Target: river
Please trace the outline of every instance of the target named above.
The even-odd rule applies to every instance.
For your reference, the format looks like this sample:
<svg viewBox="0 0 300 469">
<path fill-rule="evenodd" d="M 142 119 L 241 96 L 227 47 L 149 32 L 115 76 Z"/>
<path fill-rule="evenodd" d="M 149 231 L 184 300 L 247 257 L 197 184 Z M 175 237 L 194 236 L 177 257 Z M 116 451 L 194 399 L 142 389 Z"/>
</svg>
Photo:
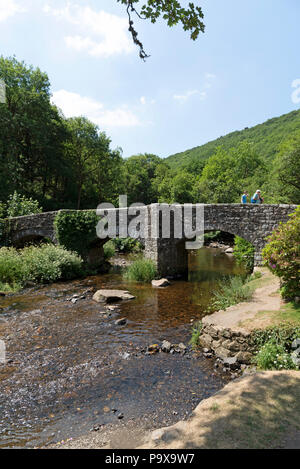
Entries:
<svg viewBox="0 0 300 469">
<path fill-rule="evenodd" d="M 167 340 L 175 344 L 182 342 L 188 345 L 191 335 L 192 323 L 205 316 L 217 283 L 222 277 L 245 274 L 243 269 L 235 264 L 234 258 L 217 249 L 204 248 L 196 253 L 191 253 L 189 261 L 189 280 L 173 281 L 171 286 L 165 289 L 155 289 L 148 285 L 126 282 L 119 271 L 79 280 L 32 288 L 18 294 L 0 299 L 0 338 L 6 342 L 8 363 L 0 366 L 0 448 L 27 448 L 38 447 L 87 433 L 95 426 L 116 425 L 137 419 L 143 419 L 150 429 L 172 424 L 181 419 L 186 418 L 201 400 L 210 396 L 224 386 L 231 377 L 215 369 L 212 361 L 188 349 L 187 353 L 146 355 L 147 346 Z M 102 288 L 129 290 L 137 299 L 119 305 L 107 315 L 100 314 L 104 307 L 92 301 L 93 290 Z M 127 317 L 127 326 L 120 327 L 115 325 L 115 320 L 122 317 Z M 85 297 L 73 304 L 70 300 L 75 293 Z"/>
</svg>

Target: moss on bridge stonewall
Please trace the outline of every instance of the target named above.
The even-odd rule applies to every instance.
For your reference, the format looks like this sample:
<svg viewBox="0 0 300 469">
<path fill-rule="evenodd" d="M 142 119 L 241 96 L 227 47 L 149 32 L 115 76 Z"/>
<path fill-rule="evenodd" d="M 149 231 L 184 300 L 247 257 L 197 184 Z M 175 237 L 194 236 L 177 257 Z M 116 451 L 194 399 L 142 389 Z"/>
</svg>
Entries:
<svg viewBox="0 0 300 469">
<path fill-rule="evenodd" d="M 92 243 L 97 240 L 96 228 L 99 218 L 94 210 L 88 210 L 86 211 L 60 211 L 55 218 L 54 224 L 56 236 L 58 243 L 63 246 L 68 250 L 76 252 L 83 257 L 87 257 L 86 256 Z"/>
</svg>

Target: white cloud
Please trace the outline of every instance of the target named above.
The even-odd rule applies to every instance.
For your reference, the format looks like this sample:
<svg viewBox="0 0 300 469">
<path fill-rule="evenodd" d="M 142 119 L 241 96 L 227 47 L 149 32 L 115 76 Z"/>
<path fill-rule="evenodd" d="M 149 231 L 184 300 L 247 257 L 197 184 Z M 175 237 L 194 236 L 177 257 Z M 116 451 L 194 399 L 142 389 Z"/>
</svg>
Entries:
<svg viewBox="0 0 300 469">
<path fill-rule="evenodd" d="M 124 127 L 132 127 L 141 125 L 138 119 L 133 112 L 125 108 L 119 108 L 111 110 L 105 109 L 102 103 L 99 102 L 88 97 L 84 97 L 77 93 L 67 91 L 62 89 L 53 93 L 52 102 L 59 107 L 67 118 L 71 117 L 84 115 L 101 128 Z"/>
<path fill-rule="evenodd" d="M 207 91 L 204 91 L 210 89 L 212 86 L 212 82 L 215 78 L 216 80 L 216 75 L 211 73 L 206 73 L 205 76 L 205 80 L 201 91 L 197 89 L 191 90 L 189 90 L 182 94 L 179 94 L 173 95 L 173 99 L 183 104 L 184 103 L 190 98 L 193 96 L 198 95 L 198 99 L 203 100 L 207 99 Z"/>
<path fill-rule="evenodd" d="M 206 76 L 205 74 L 206 79 L 210 80 L 211 79 L 215 79 L 216 77 L 216 75 L 211 73 L 206 73 Z"/>
<path fill-rule="evenodd" d="M 0 0 L 0 22 L 3 21 L 7 20 L 9 17 L 13 16 L 18 13 L 24 12 L 25 10 L 22 6 L 18 4 L 13 0 Z"/>
<path fill-rule="evenodd" d="M 66 35 L 64 39 L 67 46 L 75 51 L 84 52 L 95 57 L 108 57 L 115 54 L 130 54 L 134 49 L 133 43 L 128 33 L 128 19 L 114 15 L 101 10 L 96 11 L 88 6 L 82 6 L 69 2 L 62 8 L 51 8 L 48 4 L 44 6 L 44 12 L 55 17 L 59 20 L 69 24 L 74 30 L 74 34 Z"/>
<path fill-rule="evenodd" d="M 140 102 L 143 106 L 149 104 L 153 105 L 154 104 L 156 103 L 155 99 L 149 99 L 144 96 L 143 96 L 141 97 L 140 98 Z"/>
<path fill-rule="evenodd" d="M 206 92 L 202 91 L 201 93 L 199 90 L 188 90 L 190 91 L 186 91 L 184 94 L 178 95 L 174 95 L 173 98 L 174 99 L 182 103 L 184 103 L 191 97 L 195 95 L 199 95 L 201 99 L 205 99 L 206 97 Z"/>
</svg>

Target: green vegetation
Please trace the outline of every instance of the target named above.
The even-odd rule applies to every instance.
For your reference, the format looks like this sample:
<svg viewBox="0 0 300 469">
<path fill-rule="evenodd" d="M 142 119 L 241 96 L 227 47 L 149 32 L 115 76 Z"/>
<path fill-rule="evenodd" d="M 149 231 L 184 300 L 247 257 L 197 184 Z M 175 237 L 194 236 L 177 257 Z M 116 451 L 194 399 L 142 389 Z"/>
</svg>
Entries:
<svg viewBox="0 0 300 469">
<path fill-rule="evenodd" d="M 34 200 L 30 197 L 29 199 L 24 196 L 22 196 L 15 191 L 12 195 L 9 196 L 6 206 L 3 203 L 4 207 L 3 214 L 3 218 L 7 217 L 10 218 L 21 216 L 37 214 L 42 212 L 42 208 L 39 205 L 38 201 Z"/>
<path fill-rule="evenodd" d="M 211 308 L 213 310 L 224 310 L 229 307 L 233 305 L 237 304 L 241 302 L 248 301 L 252 298 L 253 292 L 253 287 L 247 284 L 249 279 L 246 280 L 239 276 L 235 276 L 230 278 L 229 280 L 223 280 L 219 285 L 218 290 L 216 290 Z"/>
<path fill-rule="evenodd" d="M 246 141 L 253 142 L 255 151 L 262 157 L 265 162 L 274 158 L 281 143 L 285 140 L 292 134 L 299 130 L 300 124 L 300 109 L 281 116 L 273 118 L 259 125 L 239 131 L 236 131 L 200 146 L 169 156 L 166 161 L 172 169 L 183 167 L 187 165 L 196 164 L 200 161 L 207 161 L 212 155 L 216 153 L 218 147 L 222 147 L 226 151 L 236 147 L 241 143 Z"/>
<path fill-rule="evenodd" d="M 131 238 L 115 238 L 111 240 L 111 241 L 117 251 L 121 253 L 137 253 L 141 251 L 142 250 L 142 246 L 139 240 Z"/>
<path fill-rule="evenodd" d="M 297 326 L 293 323 L 282 323 L 275 326 L 268 327 L 264 329 L 260 329 L 253 332 L 251 336 L 252 345 L 256 348 L 257 351 L 261 349 L 266 343 L 271 342 L 277 345 L 283 346 L 287 351 L 287 352 L 291 352 L 292 348 L 291 349 L 292 342 L 296 339 L 300 337 L 300 320 Z"/>
<path fill-rule="evenodd" d="M 280 225 L 278 229 L 273 232 L 269 239 L 268 243 L 264 249 L 262 254 L 265 261 L 270 270 L 281 279 L 282 286 L 281 291 L 283 297 L 287 299 L 292 299 L 300 295 L 300 210 L 299 206 L 294 213 L 290 215 L 290 220 L 286 223 Z"/>
<path fill-rule="evenodd" d="M 26 285 L 29 282 L 36 284 L 53 282 L 57 280 L 66 280 L 78 277 L 83 274 L 83 261 L 77 254 L 66 251 L 62 246 L 44 245 L 38 247 L 32 246 L 19 250 L 12 248 L 0 248 L 0 287 L 5 291 L 15 291 Z"/>
<path fill-rule="evenodd" d="M 201 321 L 199 321 L 193 325 L 192 331 L 192 335 L 190 341 L 191 346 L 196 349 L 199 347 L 199 339 L 202 331 L 203 325 Z"/>
<path fill-rule="evenodd" d="M 254 246 L 243 238 L 236 236 L 234 242 L 234 256 L 239 264 L 243 264 L 246 268 L 248 272 L 252 272 L 254 267 L 254 255 L 255 251 Z"/>
<path fill-rule="evenodd" d="M 262 347 L 256 356 L 254 362 L 259 369 L 266 370 L 272 370 L 293 369 L 297 369 L 296 365 L 293 362 L 291 356 L 285 349 L 282 345 L 269 341 Z"/>
<path fill-rule="evenodd" d="M 117 0 L 117 2 L 125 5 L 127 11 L 129 22 L 129 32 L 131 33 L 133 41 L 139 48 L 139 55 L 142 60 L 145 60 L 148 56 L 145 51 L 142 43 L 138 37 L 138 33 L 135 28 L 133 18 L 136 14 L 137 18 L 151 21 L 151 23 L 155 23 L 160 18 L 166 21 L 168 26 L 172 27 L 180 23 L 184 31 L 189 31 L 191 40 L 196 40 L 201 32 L 204 32 L 205 26 L 202 20 L 204 16 L 200 6 L 195 7 L 193 3 L 189 1 L 188 8 L 177 0 L 159 1 L 159 2 L 151 0 Z"/>
<path fill-rule="evenodd" d="M 123 160 L 121 148 L 112 149 L 110 138 L 94 124 L 84 117 L 65 118 L 60 110 L 51 104 L 50 83 L 47 74 L 14 58 L 0 57 L 0 75 L 6 84 L 7 102 L 0 105 L 0 218 L 7 216 L 7 200 L 11 207 L 8 216 L 37 212 L 42 206 L 44 211 L 62 209 L 95 209 L 101 202 L 109 202 L 117 206 L 119 194 L 128 194 L 128 203 L 138 202 L 149 204 L 159 202 L 176 203 L 239 203 L 242 192 L 246 189 L 251 196 L 259 186 L 267 203 L 300 203 L 300 131 L 300 111 L 295 111 L 252 128 L 230 134 L 215 141 L 165 160 L 153 154 L 139 154 Z"/>
<path fill-rule="evenodd" d="M 113 240 L 109 240 L 103 247 L 104 253 L 104 258 L 105 260 L 109 260 L 111 258 L 115 256 L 116 252 L 114 244 L 112 241 Z"/>
<path fill-rule="evenodd" d="M 152 260 L 140 258 L 133 262 L 127 269 L 124 275 L 127 280 L 148 283 L 156 278 L 157 274 L 156 266 Z"/>
<path fill-rule="evenodd" d="M 96 228 L 99 218 L 96 214 L 96 210 L 88 210 L 86 211 L 62 211 L 57 214 L 54 224 L 55 224 L 56 235 L 60 245 L 64 246 L 67 250 L 74 251 L 83 257 L 85 257 L 91 244 L 97 240 L 96 232 Z"/>
<path fill-rule="evenodd" d="M 291 358 L 292 348 L 292 342 L 296 339 L 300 337 L 300 322 L 298 326 L 296 326 L 292 323 L 282 323 L 277 326 L 273 326 L 262 330 L 256 330 L 252 335 L 252 341 L 254 346 L 256 347 L 257 353 L 254 359 L 254 364 L 260 369 L 266 370 L 297 369 Z"/>
<path fill-rule="evenodd" d="M 119 149 L 113 151 L 110 147 L 110 139 L 93 124 L 84 118 L 66 119 L 60 110 L 51 104 L 50 82 L 48 76 L 39 69 L 18 61 L 15 57 L 5 58 L 0 56 L 0 75 L 6 85 L 7 100 L 0 107 L 0 201 L 5 202 L 16 191 L 20 194 L 38 201 L 45 210 L 68 208 L 96 208 L 101 201 L 116 202 L 120 191 L 121 167 L 123 163 Z"/>
</svg>

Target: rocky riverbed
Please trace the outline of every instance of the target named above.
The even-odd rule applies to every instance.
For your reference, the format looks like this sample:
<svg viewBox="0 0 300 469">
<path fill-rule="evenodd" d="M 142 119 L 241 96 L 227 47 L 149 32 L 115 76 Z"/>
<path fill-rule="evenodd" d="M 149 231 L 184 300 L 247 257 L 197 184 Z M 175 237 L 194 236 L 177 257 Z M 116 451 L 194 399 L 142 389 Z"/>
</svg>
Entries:
<svg viewBox="0 0 300 469">
<path fill-rule="evenodd" d="M 230 374 L 214 368 L 213 361 L 204 357 L 202 353 L 194 353 L 189 346 L 192 322 L 203 318 L 215 281 L 226 274 L 238 273 L 235 263 L 220 252 L 204 250 L 202 254 L 203 270 L 197 267 L 198 257 L 191 258 L 190 281 L 177 281 L 165 289 L 139 284 L 127 284 L 120 275 L 115 273 L 64 283 L 30 289 L 18 295 L 0 297 L 0 339 L 5 341 L 7 352 L 7 363 L 0 366 L 0 447 L 35 447 L 54 443 L 99 429 L 123 426 L 126 422 L 143 421 L 145 427 L 151 429 L 170 424 L 187 417 L 197 404 L 223 387 L 231 378 Z M 99 289 L 116 289 L 129 291 L 136 299 L 115 304 L 99 304 L 93 300 L 93 295 Z"/>
</svg>

